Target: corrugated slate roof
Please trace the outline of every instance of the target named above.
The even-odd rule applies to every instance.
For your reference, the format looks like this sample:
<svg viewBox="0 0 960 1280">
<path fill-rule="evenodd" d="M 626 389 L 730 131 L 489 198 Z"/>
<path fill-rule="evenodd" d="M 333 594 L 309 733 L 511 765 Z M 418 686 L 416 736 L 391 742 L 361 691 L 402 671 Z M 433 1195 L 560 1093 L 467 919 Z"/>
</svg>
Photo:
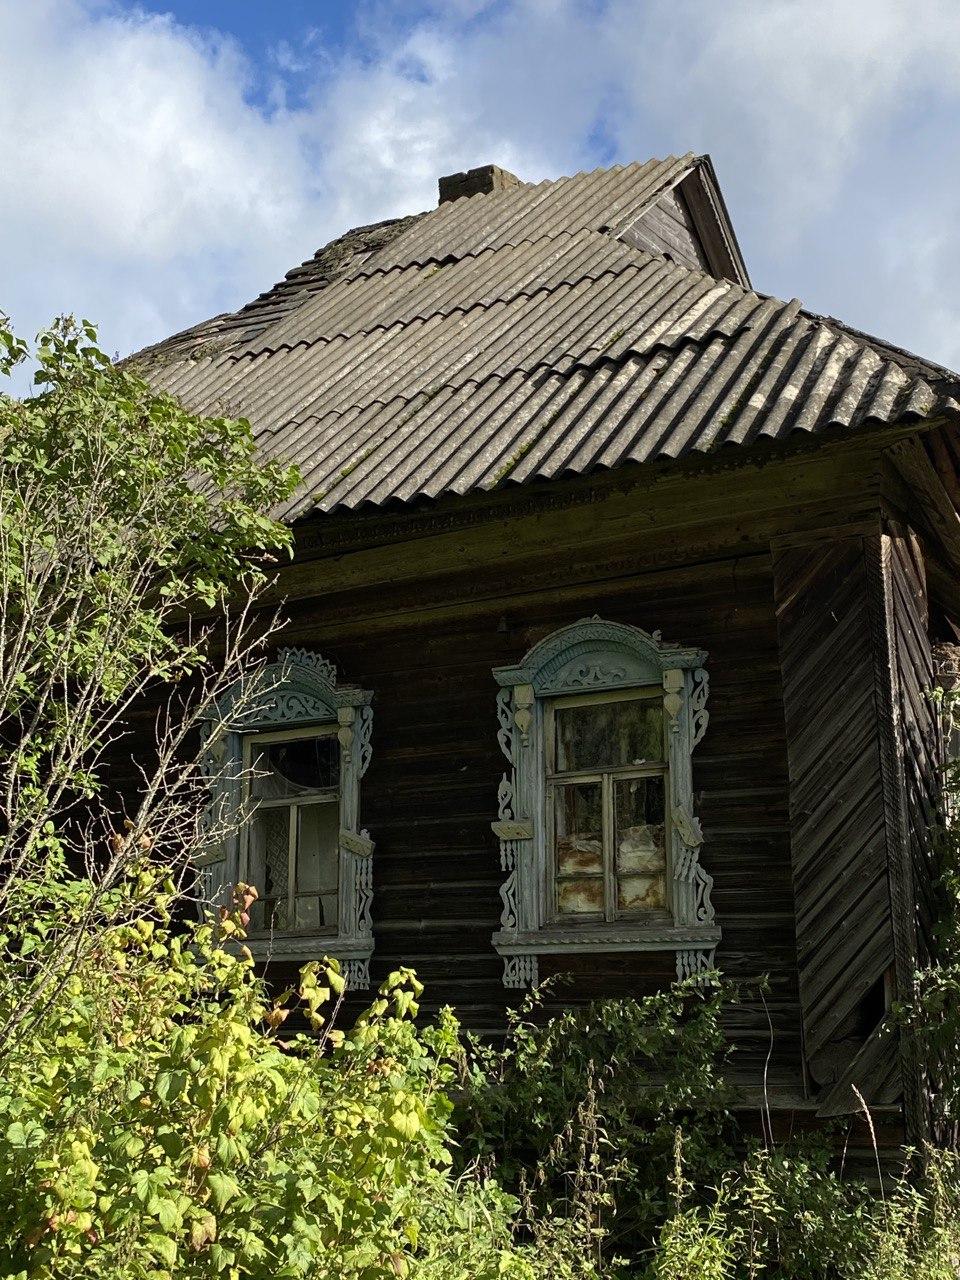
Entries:
<svg viewBox="0 0 960 1280">
<path fill-rule="evenodd" d="M 204 323 L 138 355 L 149 377 L 198 412 L 225 412 L 249 417 L 264 453 L 299 463 L 304 482 L 282 514 L 293 519 L 313 510 L 430 498 L 720 448 L 833 427 L 849 429 L 960 410 L 956 376 L 828 320 L 624 243 L 618 238 L 699 162 L 687 156 L 616 168 L 458 200 L 424 215 L 346 233 L 242 311 Z"/>
</svg>

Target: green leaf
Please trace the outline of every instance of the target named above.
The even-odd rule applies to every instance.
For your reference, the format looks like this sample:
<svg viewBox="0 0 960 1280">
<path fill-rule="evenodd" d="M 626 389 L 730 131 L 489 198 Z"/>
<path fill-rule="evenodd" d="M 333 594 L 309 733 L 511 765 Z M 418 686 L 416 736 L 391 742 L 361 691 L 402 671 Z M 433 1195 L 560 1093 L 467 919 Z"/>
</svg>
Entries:
<svg viewBox="0 0 960 1280">
<path fill-rule="evenodd" d="M 214 1203 L 218 1210 L 222 1210 L 228 1202 L 240 1193 L 240 1188 L 235 1179 L 224 1173 L 215 1172 L 208 1175 L 207 1182 Z"/>
<path fill-rule="evenodd" d="M 172 1269 L 176 1265 L 178 1252 L 176 1241 L 172 1238 L 158 1233 L 153 1233 L 147 1236 L 147 1244 L 152 1253 L 162 1261 L 167 1267 Z"/>
<path fill-rule="evenodd" d="M 175 1202 L 168 1199 L 163 1199 L 158 1204 L 154 1214 L 160 1223 L 166 1231 L 171 1231 L 180 1226 L 181 1215 Z"/>
<path fill-rule="evenodd" d="M 22 1122 L 17 1121 L 10 1124 L 7 1129 L 5 1135 L 7 1142 L 14 1147 L 21 1148 L 26 1146 L 26 1129 Z"/>
</svg>

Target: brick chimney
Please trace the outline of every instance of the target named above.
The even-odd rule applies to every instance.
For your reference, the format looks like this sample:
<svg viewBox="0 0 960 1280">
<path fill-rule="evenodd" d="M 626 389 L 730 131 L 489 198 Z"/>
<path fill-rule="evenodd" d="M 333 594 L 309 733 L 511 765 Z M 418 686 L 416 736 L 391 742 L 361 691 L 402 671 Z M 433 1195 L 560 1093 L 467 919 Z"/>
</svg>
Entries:
<svg viewBox="0 0 960 1280">
<path fill-rule="evenodd" d="M 439 178 L 439 204 L 450 202 L 460 198 L 503 191 L 523 185 L 515 175 L 494 164 L 490 164 Z"/>
</svg>

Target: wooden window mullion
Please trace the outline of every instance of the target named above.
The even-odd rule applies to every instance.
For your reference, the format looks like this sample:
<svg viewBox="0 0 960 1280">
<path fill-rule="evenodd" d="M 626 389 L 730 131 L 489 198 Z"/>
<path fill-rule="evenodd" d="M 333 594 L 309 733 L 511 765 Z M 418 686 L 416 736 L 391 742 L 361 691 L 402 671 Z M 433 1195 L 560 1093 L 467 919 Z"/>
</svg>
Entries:
<svg viewBox="0 0 960 1280">
<path fill-rule="evenodd" d="M 296 888 L 297 850 L 299 839 L 299 805 L 291 803 L 288 827 L 288 885 L 287 896 L 288 900 L 287 923 L 287 929 L 295 929 L 296 919 Z"/>
<path fill-rule="evenodd" d="M 604 886 L 604 915 L 607 922 L 612 922 L 615 918 L 616 889 L 614 849 L 615 839 L 615 826 L 613 808 L 613 787 L 611 775 L 605 772 L 602 776 L 602 831 Z"/>
</svg>

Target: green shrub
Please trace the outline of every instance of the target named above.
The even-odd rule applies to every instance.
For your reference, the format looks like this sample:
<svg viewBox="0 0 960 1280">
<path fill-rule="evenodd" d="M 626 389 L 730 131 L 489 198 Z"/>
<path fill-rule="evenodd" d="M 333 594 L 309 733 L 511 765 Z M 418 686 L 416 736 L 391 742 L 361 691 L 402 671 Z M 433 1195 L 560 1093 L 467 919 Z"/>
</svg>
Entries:
<svg viewBox="0 0 960 1280">
<path fill-rule="evenodd" d="M 960 1161 L 950 1153 L 927 1151 L 917 1156 L 888 1195 L 841 1175 L 828 1132 L 771 1146 L 758 1146 L 739 1133 L 727 1109 L 722 1074 L 727 1054 L 719 1017 L 730 990 L 712 982 L 678 984 L 670 991 L 639 1000 L 606 1001 L 538 1023 L 538 1000 L 513 1017 L 504 1045 L 471 1044 L 466 1080 L 456 1103 L 461 1162 L 479 1160 L 522 1200 L 527 1223 L 559 1222 L 573 1227 L 602 1274 L 646 1277 L 650 1280 L 859 1280 L 863 1277 L 932 1280 L 960 1274 Z"/>
<path fill-rule="evenodd" d="M 396 1277 L 412 1273 L 436 1279 L 545 1276 L 536 1244 L 516 1245 L 519 1203 L 490 1181 L 468 1173 L 452 1178 L 449 1092 L 459 1060 L 458 1028 L 451 1014 L 421 1032 L 414 1025 L 420 986 L 407 970 L 391 976 L 370 1008 L 345 1035 L 331 1026 L 330 1013 L 344 987 L 335 962 L 306 966 L 296 989 L 281 1001 L 270 1000 L 238 938 L 249 893 L 222 921 L 181 928 L 170 925 L 171 888 L 144 864 L 101 902 L 97 944 L 68 977 L 42 1019 L 42 1041 L 23 1041 L 7 1053 L 0 1085 L 0 1275 L 28 1277 L 197 1278 Z M 566 1238 L 554 1244 L 550 1275 L 589 1276 Z M 17 998 L 22 974 L 12 962 L 0 974 L 0 1017 Z M 85 912 L 93 886 L 75 880 L 55 910 Z M 277 1038 L 293 1003 L 307 1015 L 313 1034 Z M 24 933 L 34 943 L 21 966 L 43 961 L 45 938 L 41 922 Z"/>
<path fill-rule="evenodd" d="M 693 1188 L 681 1171 L 675 1181 L 683 1190 L 659 1232 L 648 1273 L 650 1280 L 722 1280 L 729 1276 L 751 1280 L 943 1280 L 960 1275 L 960 1165 L 953 1154 L 929 1149 L 911 1175 L 906 1174 L 886 1197 L 858 1184 L 843 1184 L 817 1157 L 762 1151 L 754 1152 L 740 1165 L 730 1169 L 715 1192 Z"/>
<path fill-rule="evenodd" d="M 345 1032 L 330 1025 L 343 983 L 334 963 L 307 967 L 288 996 L 272 1000 L 241 944 L 249 892 L 219 921 L 177 925 L 178 885 L 189 879 L 192 859 L 231 832 L 213 826 L 198 734 L 224 731 L 216 716 L 218 695 L 255 670 L 273 623 L 261 608 L 270 559 L 291 548 L 291 533 L 268 515 L 294 491 L 296 471 L 259 459 L 248 422 L 191 415 L 100 352 L 92 326 L 63 321 L 41 336 L 35 352 L 38 394 L 26 401 L 0 397 L 0 1277 L 36 1280 L 165 1280 L 321 1277 L 395 1280 L 417 1272 L 434 1280 L 591 1276 L 563 1222 L 540 1229 L 524 1217 L 519 1200 L 473 1170 L 452 1174 L 449 1089 L 459 1062 L 457 1026 L 450 1014 L 420 1032 L 414 1025 L 419 985 L 407 971 L 391 977 L 367 1013 Z M 110 761 L 131 753 L 123 737 L 140 716 L 125 806 L 112 790 Z M 27 353 L 0 316 L 0 376 Z M 280 1039 L 293 1007 L 307 1018 L 312 1034 Z"/>
<path fill-rule="evenodd" d="M 500 1046 L 473 1040 L 465 1085 L 458 1103 L 457 1123 L 465 1157 L 486 1162 L 509 1189 L 528 1197 L 537 1212 L 558 1211 L 591 1219 L 603 1237 L 606 1256 L 633 1251 L 641 1240 L 646 1242 L 667 1213 L 676 1127 L 687 1121 L 686 1157 L 692 1177 L 701 1180 L 720 1176 L 731 1160 L 733 1131 L 722 1074 L 728 1051 L 719 1014 L 731 991 L 714 979 L 682 982 L 663 992 L 637 1000 L 606 1000 L 541 1021 L 537 997 L 511 1016 L 507 1040 Z"/>
</svg>

